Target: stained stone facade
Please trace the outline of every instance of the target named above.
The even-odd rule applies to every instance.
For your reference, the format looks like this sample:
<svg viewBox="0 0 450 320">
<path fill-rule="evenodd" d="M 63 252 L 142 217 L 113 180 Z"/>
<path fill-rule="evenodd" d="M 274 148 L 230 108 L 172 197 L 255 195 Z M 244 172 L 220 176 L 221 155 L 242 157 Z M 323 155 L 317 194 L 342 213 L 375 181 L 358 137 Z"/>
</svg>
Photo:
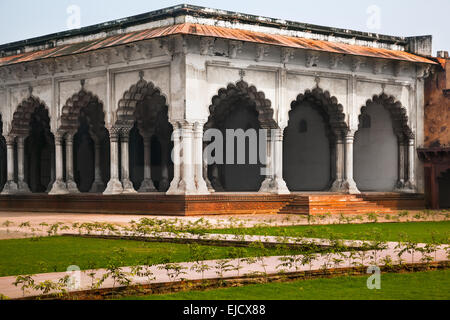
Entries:
<svg viewBox="0 0 450 320">
<path fill-rule="evenodd" d="M 0 46 L 0 107 L 2 136 L 0 140 L 0 181 L 3 194 L 46 193 L 53 195 L 83 193 L 123 194 L 165 192 L 170 195 L 205 195 L 215 192 L 256 192 L 280 194 L 301 191 L 325 191 L 349 193 L 370 192 L 424 192 L 423 165 L 417 160 L 416 147 L 424 143 L 424 80 L 437 64 L 424 56 L 430 55 L 430 38 L 400 38 L 315 26 L 183 5 L 110 23 Z M 272 133 L 267 143 L 267 163 L 236 165 L 219 164 L 209 165 L 203 162 L 204 133 L 209 128 L 224 132 L 228 129 L 270 129 Z M 260 168 L 270 166 L 269 175 L 262 177 Z"/>
</svg>

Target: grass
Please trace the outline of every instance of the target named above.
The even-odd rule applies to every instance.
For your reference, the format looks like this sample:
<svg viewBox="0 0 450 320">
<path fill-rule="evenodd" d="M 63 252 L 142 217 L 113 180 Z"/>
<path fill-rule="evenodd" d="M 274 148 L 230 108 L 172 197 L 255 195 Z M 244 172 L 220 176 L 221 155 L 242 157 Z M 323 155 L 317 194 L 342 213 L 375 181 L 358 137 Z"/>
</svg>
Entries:
<svg viewBox="0 0 450 320">
<path fill-rule="evenodd" d="M 126 251 L 123 261 L 123 266 L 139 265 L 145 263 L 156 264 L 161 263 L 161 259 L 170 257 L 170 262 L 181 262 L 192 261 L 189 245 L 185 244 L 162 243 L 125 240 L 110 240 L 89 238 L 67 237 L 43 237 L 45 238 L 5 240 L 0 240 L 0 276 L 6 276 L 66 271 L 69 266 L 77 264 L 82 270 L 106 267 L 111 256 L 115 249 L 122 248 Z M 229 257 L 231 247 L 206 246 L 199 246 L 209 249 L 208 259 L 220 259 Z M 245 248 L 245 256 L 257 256 L 261 251 L 257 248 Z M 284 252 L 269 249 L 266 251 L 271 255 Z M 299 250 L 291 251 L 300 253 Z"/>
<path fill-rule="evenodd" d="M 275 283 L 252 285 L 238 287 L 200 291 L 181 292 L 167 295 L 155 295 L 139 297 L 127 297 L 126 300 L 401 300 L 419 300 L 423 299 L 436 300 L 450 300 L 450 270 L 397 274 L 381 274 L 381 290 L 368 290 L 366 283 L 368 278 L 364 276 L 342 277 L 326 279 L 316 279 L 282 283 Z"/>
<path fill-rule="evenodd" d="M 323 226 L 301 226 L 279 227 L 267 227 L 245 228 L 210 230 L 206 231 L 210 233 L 229 234 L 265 235 L 278 236 L 308 237 L 319 238 L 329 238 L 332 236 L 342 239 L 357 240 L 401 241 L 407 239 L 411 241 L 424 243 L 433 241 L 433 239 L 441 243 L 450 243 L 449 239 L 450 235 L 450 221 L 445 221 L 441 222 L 419 222 L 397 223 L 380 223 L 358 224 L 343 224 Z"/>
</svg>

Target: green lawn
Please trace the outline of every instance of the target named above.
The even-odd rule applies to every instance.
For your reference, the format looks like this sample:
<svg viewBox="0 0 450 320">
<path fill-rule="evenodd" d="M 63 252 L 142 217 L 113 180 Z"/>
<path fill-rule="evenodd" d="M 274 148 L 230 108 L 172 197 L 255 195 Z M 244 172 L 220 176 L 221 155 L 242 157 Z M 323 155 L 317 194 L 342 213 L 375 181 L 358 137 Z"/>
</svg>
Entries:
<svg viewBox="0 0 450 320">
<path fill-rule="evenodd" d="M 168 295 L 156 295 L 141 297 L 129 297 L 124 299 L 133 300 L 348 300 L 374 300 L 378 299 L 393 300 L 418 300 L 423 299 L 438 300 L 450 300 L 450 270 L 402 274 L 381 274 L 381 290 L 368 290 L 366 283 L 368 278 L 364 276 L 356 277 L 342 277 L 326 279 L 316 279 L 284 283 L 274 283 L 201 291 L 182 292 Z"/>
<path fill-rule="evenodd" d="M 161 260 L 170 258 L 170 262 L 181 262 L 192 261 L 190 246 L 186 244 L 158 243 L 123 240 L 110 240 L 89 238 L 67 237 L 46 237 L 36 240 L 30 239 L 0 240 L 0 276 L 4 276 L 66 271 L 68 266 L 77 265 L 83 270 L 106 267 L 110 258 L 114 253 L 115 249 L 123 248 L 125 253 L 122 259 L 122 266 L 139 265 L 147 262 L 156 264 L 168 261 Z M 199 246 L 209 251 L 206 259 L 215 259 L 228 258 L 232 247 Z M 261 250 L 256 248 L 245 248 L 245 256 L 256 256 Z M 280 251 L 273 249 L 266 252 L 270 255 L 287 253 L 287 249 Z M 299 249 L 291 252 L 301 253 Z"/>
<path fill-rule="evenodd" d="M 417 242 L 430 242 L 434 238 L 441 243 L 450 243 L 450 221 L 442 222 L 420 222 L 398 223 L 381 223 L 359 224 L 349 224 L 322 226 L 303 226 L 281 227 L 265 227 L 242 229 L 229 229 L 209 230 L 210 233 L 231 234 L 266 235 L 323 238 L 328 238 L 331 236 L 343 239 L 372 240 L 377 237 L 383 241 L 401 241 L 407 239 Z"/>
</svg>

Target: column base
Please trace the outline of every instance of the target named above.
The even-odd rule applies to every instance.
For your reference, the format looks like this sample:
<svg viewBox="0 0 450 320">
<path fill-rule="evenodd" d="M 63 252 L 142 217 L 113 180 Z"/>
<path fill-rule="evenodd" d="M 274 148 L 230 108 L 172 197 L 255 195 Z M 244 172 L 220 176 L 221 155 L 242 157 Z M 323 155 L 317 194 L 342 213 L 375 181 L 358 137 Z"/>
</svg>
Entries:
<svg viewBox="0 0 450 320">
<path fill-rule="evenodd" d="M 5 185 L 4 186 L 3 190 L 1 194 L 6 195 L 10 195 L 19 193 L 18 192 L 18 187 L 16 182 L 12 181 L 7 181 Z"/>
<path fill-rule="evenodd" d="M 17 193 L 23 194 L 27 194 L 31 193 L 31 192 L 28 185 L 25 181 L 18 181 L 17 185 L 18 189 L 17 188 Z"/>
<path fill-rule="evenodd" d="M 138 191 L 138 192 L 142 193 L 146 193 L 155 192 L 157 191 L 152 180 L 150 179 L 144 179 Z"/>
<path fill-rule="evenodd" d="M 122 194 L 123 190 L 122 183 L 117 179 L 111 179 L 108 183 L 106 190 L 102 193 L 105 195 L 113 195 Z"/>
<path fill-rule="evenodd" d="M 170 187 L 170 183 L 168 179 L 164 178 L 163 178 L 160 183 L 159 186 L 159 190 L 160 192 L 164 192 L 168 191 L 168 190 Z M 157 189 L 156 191 L 158 191 Z"/>
<path fill-rule="evenodd" d="M 63 182 L 65 181 L 60 180 L 56 180 L 53 184 L 53 185 L 49 193 L 47 194 L 52 195 L 61 195 L 68 194 L 69 192 L 67 189 L 66 183 Z"/>
<path fill-rule="evenodd" d="M 416 185 L 415 181 L 407 181 L 405 184 L 405 186 L 403 192 L 410 193 L 415 193 L 416 191 Z"/>
<path fill-rule="evenodd" d="M 215 191 L 209 179 L 207 178 L 205 178 L 205 182 L 207 186 L 209 192 L 211 193 L 215 193 Z"/>
<path fill-rule="evenodd" d="M 81 192 L 78 189 L 77 185 L 73 180 L 69 180 L 66 185 L 67 185 L 67 189 L 70 194 L 77 194 Z"/>
<path fill-rule="evenodd" d="M 94 181 L 90 190 L 89 193 L 100 193 L 104 192 L 105 188 L 103 181 L 97 180 L 95 181 Z"/>
<path fill-rule="evenodd" d="M 196 194 L 201 195 L 206 195 L 210 194 L 208 187 L 204 179 L 202 179 L 196 183 L 197 187 Z"/>
<path fill-rule="evenodd" d="M 291 194 L 284 180 L 283 179 L 271 178 L 267 178 L 267 179 L 263 181 L 261 188 L 259 192 L 262 193 L 268 193 L 280 195 L 287 195 Z"/>
<path fill-rule="evenodd" d="M 187 195 L 195 195 L 199 194 L 195 185 L 194 181 L 192 180 L 189 181 L 181 180 L 180 185 L 179 183 L 178 188 L 180 192 L 180 194 Z"/>
<path fill-rule="evenodd" d="M 345 185 L 344 180 L 335 180 L 332 184 L 329 190 L 331 192 L 341 193 L 345 193 L 348 192 L 348 191 Z"/>
<path fill-rule="evenodd" d="M 225 191 L 219 179 L 217 178 L 213 178 L 211 181 L 212 186 L 216 193 L 217 192 L 223 192 Z"/>
<path fill-rule="evenodd" d="M 343 192 L 350 194 L 359 194 L 361 193 L 358 189 L 356 184 L 354 180 L 348 181 L 350 180 L 345 180 L 343 183 L 344 190 L 346 190 Z"/>
<path fill-rule="evenodd" d="M 179 188 L 180 179 L 175 177 L 171 183 L 169 188 L 167 192 L 165 193 L 168 195 L 178 195 L 182 194 L 182 192 Z"/>
<path fill-rule="evenodd" d="M 123 194 L 134 194 L 138 192 L 134 189 L 133 183 L 128 179 L 125 179 L 122 181 L 123 189 Z"/>
</svg>

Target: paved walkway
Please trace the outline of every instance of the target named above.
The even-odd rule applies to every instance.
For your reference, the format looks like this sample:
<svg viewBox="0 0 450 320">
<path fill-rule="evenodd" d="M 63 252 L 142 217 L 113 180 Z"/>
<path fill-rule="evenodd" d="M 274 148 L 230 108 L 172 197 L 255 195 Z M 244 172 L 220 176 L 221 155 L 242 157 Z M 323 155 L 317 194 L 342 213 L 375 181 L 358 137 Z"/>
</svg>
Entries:
<svg viewBox="0 0 450 320">
<path fill-rule="evenodd" d="M 149 281 L 148 277 L 129 276 L 133 284 L 162 283 L 177 281 L 181 278 L 188 280 L 210 279 L 227 278 L 252 274 L 256 272 L 263 272 L 269 274 L 278 274 L 282 269 L 286 273 L 311 270 L 319 270 L 325 268 L 345 268 L 359 266 L 384 265 L 387 257 L 391 260 L 390 264 L 395 265 L 399 264 L 401 258 L 403 263 L 418 263 L 427 255 L 431 261 L 447 261 L 449 245 L 441 245 L 436 251 L 425 254 L 417 250 L 413 252 L 407 249 L 399 258 L 398 251 L 406 247 L 394 242 L 389 242 L 386 249 L 375 251 L 346 252 L 339 254 L 327 254 L 317 255 L 311 263 L 302 262 L 303 256 L 266 257 L 251 261 L 240 259 L 231 260 L 227 262 L 230 270 L 223 272 L 223 277 L 219 276 L 220 272 L 219 264 L 224 260 L 216 260 L 200 262 L 208 268 L 202 276 L 201 272 L 196 272 L 193 267 L 195 263 L 189 262 L 177 264 L 171 266 L 181 266 L 183 273 L 176 278 L 170 277 L 164 265 L 151 266 L 144 270 L 150 271 L 156 279 Z M 67 273 L 66 272 L 39 274 L 32 277 L 37 284 L 47 280 L 55 282 L 69 274 L 78 285 L 70 291 L 90 290 L 92 281 L 88 274 L 95 273 L 95 278 L 99 279 L 108 272 L 104 269 Z M 0 281 L 0 293 L 10 298 L 19 298 L 23 296 L 21 289 L 12 285 L 17 277 L 2 277 Z M 101 288 L 114 288 L 114 281 L 110 276 L 101 286 Z M 307 239 L 312 242 L 326 243 L 330 240 L 316 239 Z M 37 296 L 39 292 L 32 291 L 26 292 L 25 296 Z M 354 241 L 342 240 L 347 244 L 364 243 L 361 241 Z M 280 266 L 285 261 L 297 261 L 291 265 Z M 126 273 L 131 273 L 131 267 L 126 267 L 121 270 Z M 274 237 L 263 237 L 268 241 L 279 241 Z M 227 239 L 233 239 L 234 235 L 219 235 Z M 247 236 L 245 240 L 257 239 L 259 236 Z M 425 244 L 419 244 L 417 248 L 424 248 Z M 174 271 L 169 269 L 169 273 Z M 115 287 L 120 286 L 116 283 Z"/>
</svg>

